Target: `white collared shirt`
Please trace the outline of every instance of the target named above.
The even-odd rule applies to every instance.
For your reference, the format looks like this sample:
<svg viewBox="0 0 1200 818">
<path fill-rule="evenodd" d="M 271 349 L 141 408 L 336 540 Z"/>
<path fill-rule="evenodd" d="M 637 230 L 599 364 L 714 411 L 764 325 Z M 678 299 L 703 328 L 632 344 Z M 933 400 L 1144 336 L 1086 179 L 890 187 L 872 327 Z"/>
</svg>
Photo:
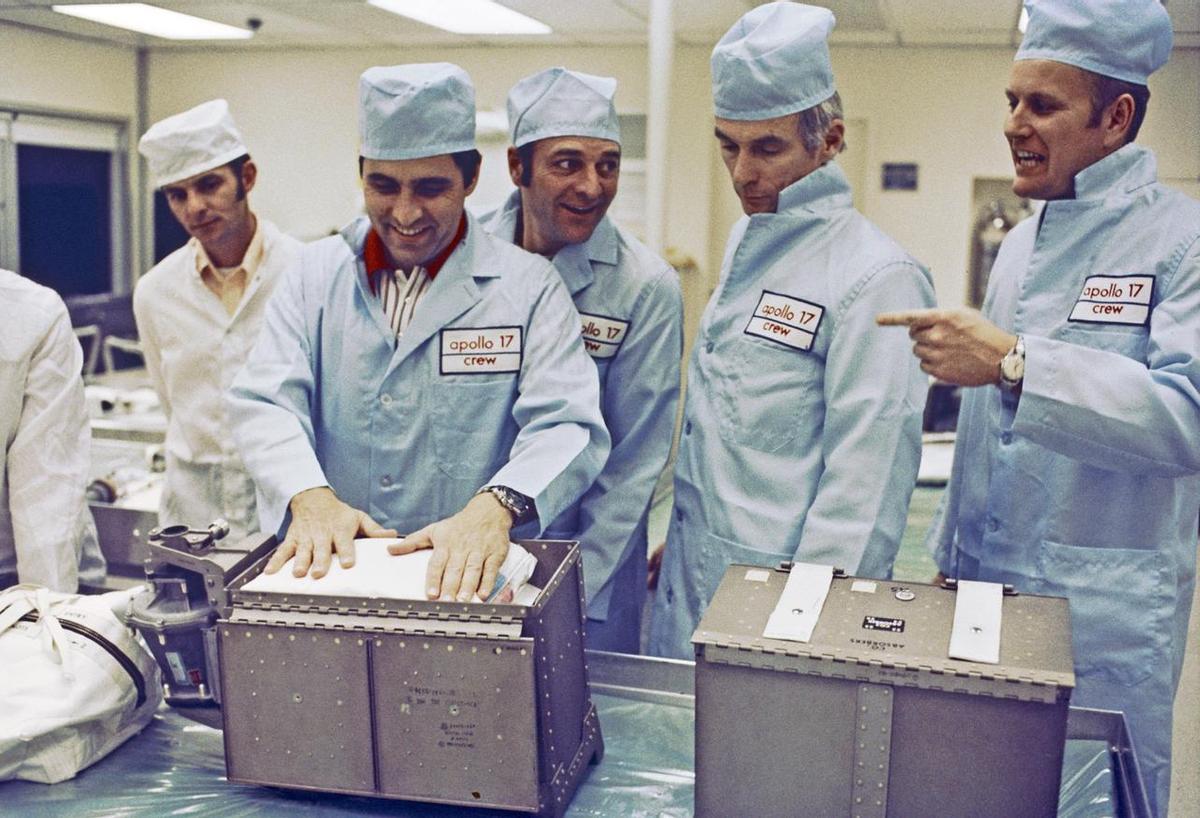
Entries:
<svg viewBox="0 0 1200 818">
<path fill-rule="evenodd" d="M 75 592 L 79 577 L 95 584 L 104 577 L 104 563 L 98 548 L 95 528 L 85 500 L 90 451 L 90 437 L 81 373 L 82 355 L 62 300 L 51 290 L 8 271 L 0 270 L 0 383 L 0 559 L 0 574 L 17 574 L 19 581 L 36 583 L 61 592 Z"/>
<path fill-rule="evenodd" d="M 204 280 L 210 264 L 195 238 L 163 260 L 140 280 L 134 294 L 134 309 L 149 375 L 168 418 L 166 442 L 167 479 L 160 508 L 160 524 L 184 524 L 203 527 L 223 516 L 231 525 L 230 540 L 258 531 L 254 489 L 229 432 L 224 395 L 257 338 L 269 297 L 283 270 L 299 251 L 300 243 L 281 233 L 273 224 L 260 218 L 257 230 L 241 266 L 247 277 L 244 291 L 231 315 L 222 299 Z"/>
</svg>

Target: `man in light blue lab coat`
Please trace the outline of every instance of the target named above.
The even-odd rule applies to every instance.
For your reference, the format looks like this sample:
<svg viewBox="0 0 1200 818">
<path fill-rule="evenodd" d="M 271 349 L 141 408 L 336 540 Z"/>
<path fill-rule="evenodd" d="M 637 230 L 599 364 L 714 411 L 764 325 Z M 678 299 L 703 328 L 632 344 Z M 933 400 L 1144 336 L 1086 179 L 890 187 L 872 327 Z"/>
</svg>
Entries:
<svg viewBox="0 0 1200 818">
<path fill-rule="evenodd" d="M 462 600 L 488 595 L 507 550 L 510 527 L 527 524 L 536 531 L 561 515 L 596 478 L 608 453 L 609 439 L 598 410 L 598 379 L 579 338 L 579 316 L 552 264 L 489 235 L 463 209 L 477 179 L 474 90 L 464 70 L 440 63 L 371 68 L 360 79 L 360 164 L 367 212 L 336 235 L 309 245 L 274 293 L 262 335 L 231 392 L 236 435 L 256 484 L 263 530 L 288 532 L 267 568 L 276 571 L 295 553 L 294 574 L 324 575 L 334 552 L 344 566 L 353 560 L 352 537 L 408 533 L 393 554 L 432 546 L 427 588 L 430 597 Z"/>
<path fill-rule="evenodd" d="M 771 565 L 786 560 L 831 564 L 865 576 L 890 577 L 917 472 L 926 380 L 896 334 L 873 325 L 877 311 L 934 304 L 928 271 L 852 208 L 849 185 L 834 158 L 842 147 L 844 126 L 825 40 L 835 21 L 828 9 L 774 2 L 749 11 L 719 42 L 711 55 L 717 140 L 746 216 L 732 229 L 718 285 L 706 308 L 692 356 L 675 480 L 675 503 L 654 603 L 650 651 L 663 656 L 690 657 L 689 637 L 731 562 Z"/>
<path fill-rule="evenodd" d="M 1147 76 L 1167 61 L 1172 39 L 1169 17 L 1157 0 L 1026 0 L 1030 23 L 1010 74 L 1005 132 L 1013 156 L 1015 193 L 1046 202 L 1006 237 L 993 268 L 982 313 L 960 309 L 880 317 L 881 322 L 908 324 L 924 369 L 946 381 L 979 388 L 964 390 L 951 480 L 930 539 L 940 571 L 945 575 L 1013 584 L 1022 591 L 1070 598 L 1077 682 L 1073 704 L 1126 711 L 1149 795 L 1159 817 L 1168 815 L 1173 698 L 1179 678 L 1194 583 L 1200 474 L 1200 204 L 1157 183 L 1155 155 L 1133 143 L 1147 106 Z"/>
<path fill-rule="evenodd" d="M 484 226 L 496 235 L 553 260 L 580 313 L 584 346 L 599 371 L 602 415 L 612 437 L 612 454 L 596 482 L 575 505 L 553 522 L 547 535 L 580 541 L 587 601 L 588 648 L 638 653 L 646 580 L 647 520 L 654 487 L 669 455 L 675 420 L 682 350 L 682 297 L 675 269 L 605 215 L 618 187 L 621 153 L 619 124 L 614 102 L 616 80 L 553 67 L 517 82 L 508 97 L 510 175 L 518 187 L 503 206 L 483 219 Z"/>
</svg>

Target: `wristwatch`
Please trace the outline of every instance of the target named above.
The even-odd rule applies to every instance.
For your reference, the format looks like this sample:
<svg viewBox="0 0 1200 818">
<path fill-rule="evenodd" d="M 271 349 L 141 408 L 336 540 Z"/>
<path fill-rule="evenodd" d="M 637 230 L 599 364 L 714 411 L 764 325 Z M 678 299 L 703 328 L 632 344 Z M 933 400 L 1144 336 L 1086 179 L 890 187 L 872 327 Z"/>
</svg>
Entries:
<svg viewBox="0 0 1200 818">
<path fill-rule="evenodd" d="M 1013 393 L 1019 388 L 1023 380 L 1025 368 L 1025 348 L 1022 336 L 1018 336 L 1014 346 L 1001 360 L 999 366 L 999 373 L 1000 387 L 1007 392 Z"/>
<path fill-rule="evenodd" d="M 520 525 L 533 519 L 536 514 L 536 508 L 531 498 L 506 486 L 498 485 L 491 485 L 480 489 L 479 494 L 488 493 L 495 497 L 500 504 L 512 514 L 514 526 Z"/>
</svg>

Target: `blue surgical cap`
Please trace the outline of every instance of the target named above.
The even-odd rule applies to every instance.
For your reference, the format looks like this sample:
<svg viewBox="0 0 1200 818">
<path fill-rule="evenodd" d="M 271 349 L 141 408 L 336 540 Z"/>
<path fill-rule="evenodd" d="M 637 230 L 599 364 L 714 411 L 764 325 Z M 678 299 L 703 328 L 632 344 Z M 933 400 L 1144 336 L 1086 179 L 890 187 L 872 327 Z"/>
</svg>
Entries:
<svg viewBox="0 0 1200 818">
<path fill-rule="evenodd" d="M 754 8 L 736 22 L 715 46 L 711 59 L 712 82 L 715 111 L 717 118 L 736 120 L 762 120 L 806 110 L 830 98 L 836 90 L 826 39 L 836 22 L 829 9 L 789 2 L 775 2 Z"/>
<path fill-rule="evenodd" d="M 1157 0 L 1024 0 L 1028 16 L 1027 29 L 1015 60 L 1050 60 L 1074 66 L 1109 77 L 1140 85 L 1147 85 L 1148 76 L 1167 62 L 1173 38 L 1170 20 L 1164 6 Z"/>
<path fill-rule="evenodd" d="M 361 75 L 359 86 L 359 126 L 361 143 L 360 152 L 364 158 L 384 160 L 403 160 L 448 154 L 475 148 L 475 92 L 469 76 L 458 66 L 447 63 L 429 63 L 370 68 Z"/>
<path fill-rule="evenodd" d="M 554 67 L 522 79 L 510 91 L 507 101 L 509 127 L 512 144 L 517 147 L 542 139 L 561 136 L 595 137 L 620 143 L 619 121 L 613 101 L 617 84 L 615 79 Z"/>
</svg>

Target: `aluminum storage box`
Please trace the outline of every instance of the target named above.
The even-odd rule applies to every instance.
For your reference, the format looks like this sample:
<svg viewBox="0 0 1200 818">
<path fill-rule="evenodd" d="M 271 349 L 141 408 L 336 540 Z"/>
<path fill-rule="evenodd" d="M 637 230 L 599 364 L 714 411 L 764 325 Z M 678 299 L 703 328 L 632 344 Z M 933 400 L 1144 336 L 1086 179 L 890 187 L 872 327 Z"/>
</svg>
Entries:
<svg viewBox="0 0 1200 818">
<path fill-rule="evenodd" d="M 230 583 L 231 611 L 218 622 L 217 637 L 227 772 L 231 781 L 523 811 L 545 816 L 561 816 L 592 759 L 598 760 L 604 746 L 589 692 L 583 648 L 582 584 L 578 546 L 564 541 L 523 541 L 538 563 L 531 581 L 543 589 L 532 606 L 449 603 L 430 601 L 292 596 L 240 590 L 266 566 L 265 556 Z"/>
<path fill-rule="evenodd" d="M 837 571 L 809 643 L 765 639 L 761 635 L 788 579 L 787 563 L 778 569 L 731 565 L 692 639 L 696 650 L 696 816 L 850 816 L 854 818 L 1036 818 L 1056 815 L 1070 692 L 1074 685 L 1068 604 L 1064 598 L 1006 594 L 1003 599 L 999 665 L 947 659 L 956 598 L 953 587 L 846 577 Z"/>
</svg>

